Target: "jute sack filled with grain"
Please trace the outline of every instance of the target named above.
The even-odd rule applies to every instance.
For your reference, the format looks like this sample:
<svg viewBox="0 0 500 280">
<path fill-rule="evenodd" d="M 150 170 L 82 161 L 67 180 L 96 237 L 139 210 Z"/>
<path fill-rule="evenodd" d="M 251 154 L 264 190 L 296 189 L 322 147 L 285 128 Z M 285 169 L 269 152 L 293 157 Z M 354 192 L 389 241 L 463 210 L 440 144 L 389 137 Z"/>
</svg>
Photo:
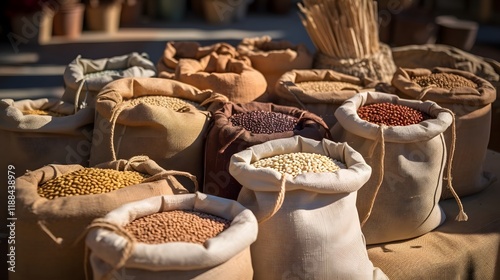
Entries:
<svg viewBox="0 0 500 280">
<path fill-rule="evenodd" d="M 121 160 L 104 163 L 93 168 L 85 168 L 80 165 L 48 165 L 28 173 L 16 179 L 16 272 L 10 274 L 10 279 L 86 279 L 83 264 L 85 249 L 83 235 L 88 225 L 96 218 L 102 217 L 112 210 L 126 203 L 154 196 L 188 193 L 187 191 L 175 178 L 180 172 L 166 171 L 153 161 L 144 157 L 136 157 L 129 160 Z M 193 175 L 181 173 L 185 175 L 194 180 Z M 125 182 L 133 184 L 128 186 Z"/>
<path fill-rule="evenodd" d="M 86 238 L 86 243 L 90 251 L 90 262 L 94 280 L 115 279 L 117 274 L 136 279 L 249 279 L 254 279 L 249 246 L 257 239 L 258 226 L 254 214 L 237 202 L 208 195 L 197 192 L 193 194 L 158 196 L 127 204 L 111 212 L 103 218 L 94 221 Z M 220 228 L 220 222 L 225 224 L 224 228 Z M 153 223 L 163 226 L 158 229 Z M 196 219 L 187 215 L 201 217 Z"/>
<path fill-rule="evenodd" d="M 230 101 L 240 103 L 244 103 L 254 101 L 267 101 L 266 91 L 267 87 L 267 83 L 265 77 L 258 71 L 249 65 L 247 61 L 233 58 L 227 55 L 223 55 L 213 52 L 199 60 L 191 59 L 181 59 L 178 63 L 174 79 L 186 83 L 203 90 L 208 89 L 227 96 Z"/>
<path fill-rule="evenodd" d="M 311 69 L 309 70 L 294 70 L 287 72 L 281 76 L 275 86 L 276 104 L 288 106 L 294 106 L 311 112 L 321 117 L 330 128 L 337 122 L 334 115 L 335 111 L 343 102 L 359 92 L 373 90 L 375 86 L 375 82 L 367 78 L 360 78 L 331 70 L 323 69 Z"/>
<path fill-rule="evenodd" d="M 423 68 L 432 69 L 436 67 L 441 67 L 467 71 L 491 82 L 496 82 L 500 81 L 500 74 L 498 62 L 479 56 L 472 54 L 452 46 L 435 44 L 429 44 L 425 45 L 410 45 L 391 48 L 394 62 L 396 67 L 407 68 Z"/>
<path fill-rule="evenodd" d="M 173 79 L 175 78 L 175 74 L 179 61 L 183 59 L 189 59 L 200 60 L 204 57 L 213 53 L 234 58 L 238 58 L 239 55 L 234 47 L 226 43 L 217 43 L 206 46 L 201 46 L 198 42 L 186 41 L 170 41 L 172 42 L 167 42 L 162 56 L 157 63 L 158 77 Z"/>
<path fill-rule="evenodd" d="M 228 100 L 224 96 L 216 94 L 208 90 L 200 90 L 192 86 L 173 80 L 157 78 L 126 78 L 109 83 L 99 94 L 96 103 L 96 120 L 90 158 L 90 166 L 119 158 L 127 158 L 137 155 L 147 155 L 165 169 L 185 171 L 195 175 L 200 181 L 203 177 L 204 136 L 208 127 L 211 113 L 205 108 Z M 188 183 L 181 179 L 181 183 Z"/>
<path fill-rule="evenodd" d="M 446 218 L 438 203 L 442 192 L 443 176 L 449 177 L 451 172 L 450 168 L 445 169 L 446 163 L 453 160 L 454 146 L 446 143 L 444 134 L 447 129 L 454 124 L 453 113 L 433 102 L 402 99 L 395 95 L 375 92 L 360 93 L 345 101 L 334 113 L 339 122 L 331 129 L 334 140 L 347 143 L 362 155 L 373 170 L 372 176 L 358 194 L 357 204 L 363 231 L 367 244 L 376 244 L 412 238 L 425 234 L 439 226 Z M 455 194 L 460 211 L 457 217 L 459 221 L 467 220 L 459 198 Z M 449 179 L 447 186 L 453 192 L 453 187 Z"/>
<path fill-rule="evenodd" d="M 365 162 L 361 155 L 345 143 L 336 143 L 327 139 L 319 141 L 297 136 L 287 138 L 272 140 L 248 148 L 232 156 L 229 171 L 243 186 L 237 200 L 254 213 L 259 223 L 259 234 L 256 241 L 251 247 L 252 261 L 255 273 L 254 279 L 283 279 L 283 277 L 292 279 L 387 279 L 381 271 L 373 266 L 368 256 L 356 209 L 356 193 L 370 177 L 371 169 Z M 295 158 L 277 158 L 269 165 L 280 167 L 257 167 L 258 162 L 282 156 L 295 154 Z M 301 174 L 290 174 L 298 169 L 306 172 Z M 321 156 L 327 159 L 321 162 Z"/>
<path fill-rule="evenodd" d="M 80 108 L 88 106 L 94 109 L 96 96 L 103 87 L 112 81 L 126 77 L 151 77 L 156 76 L 156 68 L 153 62 L 151 61 L 146 53 L 140 53 L 132 52 L 130 54 L 105 58 L 95 59 L 83 58 L 80 54 L 67 66 L 63 74 L 65 89 L 61 100 L 75 104 L 75 108 Z"/>
<path fill-rule="evenodd" d="M 285 40 L 275 41 L 269 36 L 261 36 L 263 37 L 245 38 L 238 44 L 237 49 L 238 53 L 242 56 L 250 59 L 252 67 L 261 72 L 266 79 L 268 88 L 269 100 L 273 102 L 278 101 L 274 93 L 277 80 L 286 72 L 296 69 L 311 69 L 313 62 L 313 55 L 304 44 L 294 44 Z"/>
<path fill-rule="evenodd" d="M 229 165 L 231 156 L 235 153 L 243 150 L 251 146 L 275 139 L 291 137 L 295 135 L 300 135 L 317 140 L 329 137 L 328 127 L 320 117 L 312 113 L 294 107 L 277 105 L 272 103 L 252 102 L 241 104 L 230 102 L 214 113 L 213 120 L 205 141 L 205 156 L 203 192 L 209 194 L 232 199 L 237 199 L 241 186 L 229 173 Z"/>
<path fill-rule="evenodd" d="M 438 67 L 431 70 L 422 68 L 411 69 L 405 68 L 399 68 L 392 81 L 392 85 L 397 89 L 397 94 L 403 98 L 434 101 L 442 107 L 450 109 L 455 114 L 456 124 L 456 152 L 452 166 L 452 175 L 454 188 L 459 196 L 471 195 L 485 189 L 494 179 L 494 175 L 483 170 L 483 166 L 489 142 L 491 126 L 492 104 L 496 98 L 496 90 L 490 83 L 474 74 L 464 71 Z M 452 196 L 448 189 L 443 189 L 442 199 L 451 198 Z M 452 133 L 449 129 L 445 134 L 447 143 L 451 142 Z"/>
<path fill-rule="evenodd" d="M 80 164 L 88 167 L 90 151 L 94 114 L 93 110 L 86 108 L 74 113 L 73 105 L 54 98 L 43 98 L 34 100 L 28 99 L 15 101 L 11 99 L 0 100 L 0 145 L 4 148 L 0 161 L 0 166 L 4 171 L 0 176 L 4 183 L 8 181 L 7 167 L 11 165 L 16 169 L 12 172 L 17 177 L 22 175 L 28 170 L 34 170 L 51 163 L 66 164 Z M 6 203 L 8 194 L 6 190 L 1 192 L 0 199 Z M 2 210 L 0 218 L 6 221 L 7 212 Z M 6 224 L 2 223 L 0 233 L 7 232 Z"/>
</svg>

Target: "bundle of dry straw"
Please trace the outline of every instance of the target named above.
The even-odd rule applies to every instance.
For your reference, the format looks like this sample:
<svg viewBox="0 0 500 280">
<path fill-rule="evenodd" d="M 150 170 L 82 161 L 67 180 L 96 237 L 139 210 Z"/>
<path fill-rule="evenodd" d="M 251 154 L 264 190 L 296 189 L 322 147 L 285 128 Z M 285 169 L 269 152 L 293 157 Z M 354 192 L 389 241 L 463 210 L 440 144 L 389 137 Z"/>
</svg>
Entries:
<svg viewBox="0 0 500 280">
<path fill-rule="evenodd" d="M 302 22 L 316 48 L 322 53 L 331 57 L 340 58 L 363 58 L 379 52 L 379 39 L 377 21 L 378 17 L 377 10 L 377 3 L 372 0 L 303 0 L 303 4 L 297 3 L 302 14 L 299 14 Z"/>
</svg>

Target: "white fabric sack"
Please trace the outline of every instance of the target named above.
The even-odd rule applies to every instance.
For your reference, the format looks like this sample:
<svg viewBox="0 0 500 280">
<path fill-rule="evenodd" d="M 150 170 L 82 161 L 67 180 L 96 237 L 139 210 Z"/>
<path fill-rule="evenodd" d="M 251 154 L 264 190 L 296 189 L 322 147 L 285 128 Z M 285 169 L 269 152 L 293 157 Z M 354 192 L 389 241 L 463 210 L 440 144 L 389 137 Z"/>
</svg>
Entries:
<svg viewBox="0 0 500 280">
<path fill-rule="evenodd" d="M 387 279 L 384 273 L 373 266 L 368 257 L 356 207 L 357 192 L 370 177 L 371 169 L 365 162 L 361 155 L 345 143 L 336 143 L 326 139 L 318 141 L 298 136 L 288 138 L 272 140 L 248 148 L 232 156 L 229 169 L 231 175 L 243 185 L 238 198 L 238 202 L 253 211 L 259 222 L 259 234 L 257 240 L 251 247 L 252 259 L 256 280 L 293 279 Z M 250 164 L 262 158 L 295 152 L 305 152 L 322 154 L 345 163 L 348 167 L 333 173 L 302 173 L 294 178 L 287 174 L 283 176 L 278 171 L 268 168 L 255 168 Z"/>
<path fill-rule="evenodd" d="M 253 275 L 250 253 L 250 245 L 256 240 L 258 228 L 256 219 L 252 212 L 244 207 L 236 201 L 204 194 L 198 193 L 159 196 L 123 205 L 106 215 L 103 219 L 95 220 L 94 228 L 90 229 L 86 238 L 86 244 L 91 251 L 90 260 L 93 273 L 93 279 L 98 280 L 122 275 L 134 279 L 205 279 L 209 280 L 218 279 L 252 279 Z M 181 242 L 171 242 L 160 244 L 135 243 L 120 232 L 124 230 L 122 227 L 134 220 L 155 213 L 173 210 L 192 210 L 212 214 L 232 221 L 230 227 L 225 230 L 215 237 L 208 240 L 202 245 L 193 243 Z M 115 230 L 100 227 L 103 223 L 116 226 Z M 127 248 L 131 248 L 131 252 L 128 256 L 124 252 Z M 121 259 L 125 260 L 123 266 L 118 265 Z"/>
</svg>

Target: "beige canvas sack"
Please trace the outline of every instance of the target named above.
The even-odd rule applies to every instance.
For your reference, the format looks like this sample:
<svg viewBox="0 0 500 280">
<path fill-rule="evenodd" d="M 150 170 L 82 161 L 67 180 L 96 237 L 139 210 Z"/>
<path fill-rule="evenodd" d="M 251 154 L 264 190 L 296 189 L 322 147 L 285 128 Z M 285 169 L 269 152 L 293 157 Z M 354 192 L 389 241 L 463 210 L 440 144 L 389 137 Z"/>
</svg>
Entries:
<svg viewBox="0 0 500 280">
<path fill-rule="evenodd" d="M 141 173 L 152 175 L 146 182 L 116 190 L 108 193 L 65 197 L 60 197 L 50 200 L 39 196 L 37 190 L 39 185 L 59 176 L 85 168 L 80 165 L 48 165 L 28 173 L 16 179 L 16 252 L 16 272 L 10 274 L 10 280 L 41 279 L 51 280 L 58 279 L 85 279 L 84 264 L 84 235 L 86 228 L 94 219 L 102 217 L 112 210 L 126 203 L 154 196 L 187 193 L 187 190 L 173 177 L 181 172 L 166 171 L 151 160 L 144 157 L 137 157 L 129 160 L 121 160 L 104 163 L 97 168 L 137 171 Z M 194 180 L 193 175 L 181 173 L 186 176 Z"/>
<path fill-rule="evenodd" d="M 132 52 L 132 53 L 124 55 L 106 58 L 94 59 L 84 58 L 79 54 L 72 62 L 68 64 L 63 74 L 65 89 L 61 100 L 74 104 L 76 108 L 90 107 L 94 109 L 96 96 L 103 87 L 112 81 L 126 77 L 151 77 L 156 76 L 156 68 L 153 62 L 149 60 L 149 56 L 145 53 Z"/>
<path fill-rule="evenodd" d="M 204 57 L 214 53 L 234 58 L 238 58 L 239 55 L 234 47 L 226 43 L 216 43 L 212 45 L 202 46 L 197 42 L 189 41 L 170 41 L 172 42 L 167 42 L 162 56 L 157 63 L 158 77 L 171 79 L 175 78 L 176 69 L 180 60 L 185 58 L 191 59 L 200 60 Z"/>
<path fill-rule="evenodd" d="M 425 234 L 442 224 L 446 218 L 439 204 L 444 176 L 449 177 L 451 170 L 445 168 L 446 163 L 453 160 L 454 147 L 446 143 L 444 133 L 453 123 L 453 115 L 450 111 L 439 106 L 435 102 L 400 99 L 397 95 L 375 92 L 360 93 L 345 101 L 335 112 L 338 122 L 331 130 L 334 140 L 346 142 L 363 156 L 373 170 L 372 176 L 358 194 L 357 204 L 363 231 L 367 244 L 376 244 L 412 238 Z M 426 113 L 432 117 L 417 124 L 405 126 L 389 126 L 374 124 L 361 119 L 356 110 L 365 105 L 383 102 L 404 105 Z M 459 206 L 458 221 L 467 220 L 460 201 L 454 192 Z M 453 187 L 449 179 L 447 186 L 453 192 Z"/>
<path fill-rule="evenodd" d="M 373 266 L 368 257 L 356 207 L 356 193 L 370 177 L 371 169 L 365 162 L 361 155 L 345 143 L 336 143 L 326 139 L 318 141 L 298 136 L 288 138 L 272 140 L 248 148 L 232 156 L 229 171 L 243 186 L 237 201 L 252 211 L 259 222 L 259 233 L 256 241 L 251 247 L 252 259 L 256 280 L 291 279 L 387 279 L 381 271 Z M 255 168 L 251 164 L 260 159 L 272 156 L 295 152 L 304 152 L 325 155 L 345 163 L 348 167 L 333 173 L 306 173 L 293 177 L 288 174 L 283 175 L 274 169 L 266 168 Z"/>
<path fill-rule="evenodd" d="M 483 190 L 494 180 L 494 175 L 483 170 L 484 162 L 490 138 L 492 111 L 492 104 L 496 98 L 496 90 L 489 82 L 471 73 L 464 71 L 438 67 L 430 70 L 422 68 L 411 69 L 405 68 L 399 68 L 392 81 L 392 85 L 397 89 L 397 94 L 403 98 L 434 101 L 442 107 L 450 109 L 455 115 L 456 123 L 456 153 L 453 160 L 452 169 L 453 186 L 459 196 L 467 196 Z M 454 88 L 450 90 L 435 86 L 423 87 L 412 81 L 412 77 L 427 76 L 433 73 L 447 73 L 461 76 L 477 84 L 477 88 L 467 87 Z M 448 189 L 443 189 L 442 200 L 453 197 Z M 446 133 L 446 141 L 450 143 L 452 134 L 449 129 Z"/>
<path fill-rule="evenodd" d="M 249 280 L 253 279 L 253 271 L 250 252 L 250 245 L 256 240 L 258 228 L 256 219 L 252 212 L 235 201 L 208 195 L 197 192 L 193 194 L 158 196 L 127 204 L 112 211 L 103 218 L 95 220 L 86 238 L 86 244 L 90 251 L 90 262 L 94 280 L 115 279 L 121 275 L 133 279 L 204 279 L 208 280 L 221 279 Z M 131 234 L 125 231 L 122 227 L 135 219 L 156 213 L 174 210 L 190 210 L 207 213 L 231 220 L 231 225 L 218 235 L 206 241 L 203 245 L 185 242 L 171 242 L 159 244 L 149 244 L 137 242 Z"/>
<path fill-rule="evenodd" d="M 183 171 L 193 174 L 201 181 L 203 177 L 204 138 L 211 114 L 209 111 L 201 110 L 192 105 L 176 110 L 155 105 L 145 104 L 130 105 L 127 101 L 142 96 L 163 96 L 174 97 L 195 102 L 203 106 L 227 101 L 227 98 L 206 90 L 202 91 L 192 86 L 173 80 L 157 78 L 123 78 L 107 85 L 99 94 L 96 103 L 96 121 L 90 159 L 90 166 L 119 158 L 127 158 L 137 155 L 145 155 L 156 161 L 159 165 L 168 170 L 176 170 Z M 183 184 L 189 184 L 184 179 L 180 179 Z"/>
<path fill-rule="evenodd" d="M 252 67 L 261 72 L 266 79 L 268 88 L 269 97 L 269 101 L 274 102 L 278 100 L 274 94 L 275 89 L 275 85 L 279 78 L 286 72 L 296 69 L 308 69 L 312 68 L 313 60 L 313 55 L 304 44 L 294 44 L 289 41 L 283 40 L 274 40 L 269 36 L 263 36 L 261 37 L 245 38 L 238 44 L 237 49 L 238 53 L 242 56 L 250 59 Z"/>
<path fill-rule="evenodd" d="M 373 80 L 366 78 L 361 78 L 326 69 L 310 69 L 308 70 L 295 70 L 289 71 L 281 76 L 275 85 L 275 94 L 277 98 L 275 103 L 288 106 L 294 106 L 304 110 L 307 110 L 321 117 L 330 129 L 337 122 L 334 115 L 336 109 L 346 100 L 359 92 L 373 90 L 376 84 Z M 317 92 L 308 92 L 300 87 L 300 83 L 307 82 L 320 82 L 318 81 L 335 82 L 341 82 L 356 85 L 352 87 L 346 86 L 338 90 L 334 90 Z"/>
<path fill-rule="evenodd" d="M 6 171 L 1 173 L 0 178 L 5 185 L 8 178 L 7 168 L 10 164 L 14 168 L 13 172 L 16 177 L 22 176 L 27 170 L 34 170 L 48 164 L 77 164 L 88 166 L 92 136 L 93 120 L 93 110 L 87 108 L 74 113 L 74 105 L 53 98 L 43 98 L 34 100 L 28 99 L 15 101 L 11 99 L 0 100 L 0 146 L 4 148 L 0 160 L 0 168 Z M 66 115 L 59 117 L 54 117 L 47 115 L 27 115 L 22 112 L 31 110 L 43 110 Z M 7 205 L 7 192 L 5 187 L 0 195 L 0 200 L 4 203 L 1 205 Z M 7 211 L 1 211 L 0 219 L 6 221 Z M 2 223 L 0 233 L 7 232 L 6 224 Z"/>
</svg>

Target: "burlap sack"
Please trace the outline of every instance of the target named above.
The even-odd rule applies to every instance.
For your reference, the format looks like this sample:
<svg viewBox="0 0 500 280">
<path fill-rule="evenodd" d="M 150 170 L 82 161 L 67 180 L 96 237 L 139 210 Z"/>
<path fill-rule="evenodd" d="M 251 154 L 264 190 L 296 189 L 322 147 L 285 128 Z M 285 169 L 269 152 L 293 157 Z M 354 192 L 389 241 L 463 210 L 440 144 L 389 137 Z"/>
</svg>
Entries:
<svg viewBox="0 0 500 280">
<path fill-rule="evenodd" d="M 3 152 L 0 158 L 0 167 L 6 171 L 1 173 L 0 178 L 5 185 L 8 179 L 7 168 L 10 164 L 14 167 L 13 172 L 17 178 L 22 175 L 28 170 L 34 170 L 51 163 L 64 164 L 79 164 L 87 166 L 90 152 L 94 114 L 88 107 L 75 113 L 73 105 L 56 99 L 43 98 L 34 100 L 27 99 L 16 101 L 9 99 L 0 100 L 0 144 L 3 148 Z M 23 115 L 25 110 L 49 110 L 57 113 L 66 114 L 68 116 L 56 117 L 37 115 Z M 7 205 L 7 193 L 3 187 L 0 197 L 2 205 Z M 7 232 L 6 224 L 2 222 L 0 233 Z M 1 210 L 0 218 L 5 222 L 7 213 Z"/>
<path fill-rule="evenodd" d="M 234 47 L 226 43 L 216 43 L 212 45 L 202 46 L 197 42 L 187 41 L 173 41 L 171 42 L 167 42 L 162 56 L 157 63 L 158 77 L 165 78 L 174 79 L 177 66 L 178 66 L 179 60 L 188 58 L 189 59 L 201 60 L 204 57 L 214 53 L 234 58 L 238 58 L 239 55 Z M 248 63 L 251 65 L 249 60 Z"/>
<path fill-rule="evenodd" d="M 64 72 L 64 80 L 65 90 L 61 100 L 75 104 L 75 106 L 80 108 L 88 106 L 94 109 L 96 96 L 102 88 L 110 82 L 125 77 L 151 77 L 156 76 L 156 69 L 154 63 L 150 61 L 146 53 L 138 53 L 134 52 L 129 54 L 107 58 L 93 59 L 83 58 L 80 54 L 67 66 Z"/>
<path fill-rule="evenodd" d="M 203 192 L 209 194 L 232 199 L 237 199 L 241 186 L 236 179 L 229 174 L 229 165 L 231 157 L 234 153 L 241 151 L 251 146 L 275 139 L 291 137 L 295 135 L 300 135 L 314 139 L 319 140 L 329 136 L 328 128 L 321 118 L 309 112 L 294 107 L 282 106 L 271 103 L 251 102 L 243 104 L 230 103 L 225 103 L 224 107 L 215 112 L 206 140 L 205 147 L 205 162 Z M 297 125 L 294 130 L 280 133 L 262 134 L 255 134 L 239 126 L 233 126 L 229 118 L 236 114 L 251 112 L 252 111 L 262 111 L 280 113 L 292 116 L 299 119 Z"/>
<path fill-rule="evenodd" d="M 369 78 L 377 81 L 386 82 L 390 82 L 396 69 L 392 56 L 390 47 L 384 44 L 380 44 L 380 52 L 377 53 L 365 58 L 357 59 L 350 58 L 342 59 L 327 56 L 327 55 L 317 52 L 313 64 L 313 68 L 318 69 L 331 69 L 346 74 L 361 78 Z"/>
<path fill-rule="evenodd" d="M 251 147 L 233 155 L 229 171 L 243 186 L 237 201 L 252 211 L 259 222 L 259 234 L 255 242 L 251 247 L 252 261 L 255 273 L 254 279 L 387 279 L 381 271 L 373 266 L 368 257 L 356 207 L 356 193 L 370 177 L 371 169 L 365 162 L 361 155 L 345 143 L 336 143 L 326 139 L 318 141 L 298 136 L 288 138 L 273 140 Z M 288 174 L 283 175 L 274 169 L 254 167 L 250 164 L 262 158 L 295 152 L 318 153 L 344 162 L 348 167 L 333 173 L 306 173 L 293 177 Z"/>
<path fill-rule="evenodd" d="M 452 125 L 453 115 L 449 110 L 442 108 L 433 102 L 402 99 L 395 95 L 375 92 L 364 92 L 356 95 L 346 101 L 335 112 L 338 122 L 332 129 L 333 140 L 346 142 L 363 156 L 373 170 L 372 176 L 358 194 L 357 204 L 363 231 L 367 244 L 383 243 L 412 238 L 425 234 L 439 226 L 446 219 L 438 203 L 442 192 L 443 174 L 450 175 L 450 170 L 445 168 L 446 163 L 453 158 L 453 147 L 448 151 L 443 132 Z M 413 125 L 405 126 L 382 126 L 362 120 L 357 113 L 358 108 L 369 104 L 386 102 L 408 106 L 429 114 L 432 118 Z M 467 220 L 457 196 L 460 212 L 457 220 Z M 450 179 L 448 187 L 453 190 Z"/>
<path fill-rule="evenodd" d="M 249 65 L 247 61 L 233 58 L 227 55 L 221 55 L 213 52 L 199 60 L 191 59 L 183 59 L 179 60 L 174 79 L 191 85 L 200 89 L 209 89 L 226 96 L 231 101 L 239 103 L 244 103 L 254 101 L 265 101 L 265 95 L 267 84 L 265 77 L 258 71 Z"/>
<path fill-rule="evenodd" d="M 203 194 L 198 192 L 194 194 L 158 196 L 127 204 L 111 212 L 102 219 L 96 219 L 86 238 L 86 243 L 91 252 L 90 257 L 90 262 L 95 280 L 106 279 L 117 279 L 116 275 L 122 275 L 132 279 L 239 279 L 251 280 L 253 275 L 250 251 L 250 246 L 257 238 L 258 225 L 253 213 L 237 202 Z M 172 242 L 154 245 L 137 242 L 122 227 L 135 219 L 152 214 L 181 209 L 198 211 L 218 216 L 232 221 L 230 227 L 201 245 L 187 242 Z"/>
<path fill-rule="evenodd" d="M 294 106 L 311 112 L 321 117 L 330 129 L 337 122 L 334 115 L 335 110 L 346 100 L 359 92 L 373 90 L 375 86 L 375 82 L 367 78 L 360 78 L 338 72 L 332 70 L 320 69 L 312 69 L 308 70 L 294 70 L 287 72 L 281 76 L 275 86 L 276 104 L 288 106 Z M 337 91 L 319 92 L 306 92 L 296 83 L 309 82 L 320 81 L 343 82 L 353 84 L 362 88 L 360 89 L 347 87 Z"/>
<path fill-rule="evenodd" d="M 203 177 L 204 137 L 209 124 L 210 112 L 200 110 L 191 105 L 179 111 L 154 105 L 140 104 L 133 106 L 125 101 L 142 96 L 168 96 L 193 101 L 198 103 L 209 102 L 227 101 L 227 99 L 208 90 L 203 91 L 189 85 L 173 80 L 157 78 L 123 78 L 107 85 L 99 94 L 96 103 L 96 120 L 90 158 L 90 166 L 118 158 L 127 158 L 137 155 L 147 155 L 165 169 L 185 171 L 195 175 L 201 181 Z M 186 180 L 180 179 L 181 183 L 187 184 Z"/>
<path fill-rule="evenodd" d="M 237 49 L 238 53 L 242 56 L 250 59 L 252 67 L 261 72 L 265 77 L 267 84 L 267 90 L 269 94 L 269 101 L 275 102 L 278 100 L 274 93 L 275 89 L 275 85 L 279 78 L 286 72 L 296 69 L 308 69 L 312 68 L 313 60 L 313 55 L 304 44 L 299 44 L 295 45 L 288 41 L 284 40 L 277 41 L 268 36 L 261 36 L 263 37 L 245 38 L 238 44 Z"/>
<path fill-rule="evenodd" d="M 133 170 L 150 175 L 163 174 L 169 180 L 158 180 L 152 177 L 150 182 L 127 187 L 104 194 L 84 195 L 68 197 L 61 197 L 50 200 L 40 197 L 37 192 L 38 186 L 51 179 L 84 168 L 79 165 L 48 165 L 24 175 L 16 179 L 16 218 L 15 224 L 16 238 L 15 248 L 16 256 L 16 272 L 10 274 L 10 279 L 51 279 L 85 279 L 84 266 L 84 234 L 87 226 L 96 218 L 102 217 L 110 211 L 126 203 L 154 196 L 188 192 L 173 176 L 167 176 L 168 172 L 157 165 L 154 161 L 142 157 L 132 159 L 128 161 L 123 160 L 105 163 L 96 167 L 108 169 Z"/>
<path fill-rule="evenodd" d="M 397 67 L 408 68 L 424 68 L 431 69 L 437 67 L 442 67 L 466 71 L 474 74 L 491 82 L 500 81 L 500 71 L 494 69 L 498 66 L 498 62 L 472 54 L 451 46 L 435 44 L 429 44 L 425 45 L 411 45 L 392 48 L 392 54 L 394 62 Z"/>
<path fill-rule="evenodd" d="M 464 71 L 438 67 L 431 70 L 420 68 L 415 69 L 401 68 L 395 73 L 392 84 L 397 90 L 397 94 L 403 98 L 434 101 L 442 107 L 450 109 L 455 115 L 456 123 L 456 152 L 452 166 L 452 175 L 454 188 L 459 196 L 464 196 L 476 193 L 487 187 L 495 177 L 490 173 L 483 171 L 483 165 L 490 137 L 492 108 L 491 104 L 496 100 L 496 90 L 489 82 L 471 73 Z M 412 77 L 427 76 L 433 73 L 448 73 L 462 76 L 478 84 L 477 88 L 464 87 L 454 88 L 450 90 L 433 86 L 424 88 L 412 81 Z M 443 189 L 442 199 L 451 198 L 452 196 L 448 189 Z M 451 131 L 446 131 L 446 142 L 451 142 Z"/>
</svg>

